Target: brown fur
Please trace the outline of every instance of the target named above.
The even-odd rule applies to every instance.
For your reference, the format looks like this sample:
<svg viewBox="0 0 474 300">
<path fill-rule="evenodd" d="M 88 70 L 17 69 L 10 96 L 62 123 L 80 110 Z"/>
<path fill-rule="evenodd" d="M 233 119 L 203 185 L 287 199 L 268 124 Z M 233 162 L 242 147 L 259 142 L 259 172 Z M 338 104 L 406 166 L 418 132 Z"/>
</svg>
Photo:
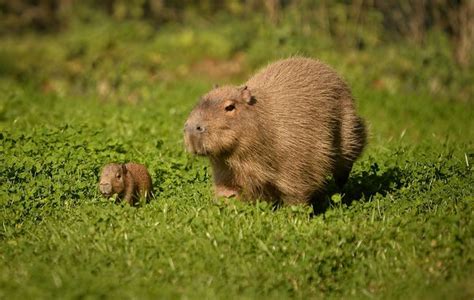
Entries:
<svg viewBox="0 0 474 300">
<path fill-rule="evenodd" d="M 194 154 L 208 156 L 213 170 L 215 190 L 218 196 L 239 196 L 252 200 L 260 198 L 291 204 L 307 203 L 314 197 L 321 198 L 324 192 L 327 176 L 333 175 L 338 185 L 342 187 L 347 180 L 353 164 L 360 155 L 366 143 L 366 134 L 363 120 L 357 116 L 350 89 L 334 70 L 317 60 L 296 57 L 278 61 L 269 65 L 248 80 L 242 87 L 226 86 L 215 88 L 205 95 L 191 113 L 185 125 L 185 143 L 188 151 Z"/>
<path fill-rule="evenodd" d="M 140 164 L 133 163 L 121 164 L 112 163 L 104 166 L 101 175 L 99 183 L 99 189 L 102 195 L 106 197 L 109 197 L 117 193 L 117 199 L 125 201 L 131 205 L 134 205 L 142 197 L 148 201 L 152 194 L 152 185 L 151 178 L 145 166 Z"/>
</svg>

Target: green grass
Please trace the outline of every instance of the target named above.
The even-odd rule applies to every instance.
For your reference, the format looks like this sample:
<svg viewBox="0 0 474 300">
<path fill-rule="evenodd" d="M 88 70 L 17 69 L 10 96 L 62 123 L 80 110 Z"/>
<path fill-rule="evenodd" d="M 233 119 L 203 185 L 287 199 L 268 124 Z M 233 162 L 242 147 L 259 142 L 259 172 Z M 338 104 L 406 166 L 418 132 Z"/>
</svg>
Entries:
<svg viewBox="0 0 474 300">
<path fill-rule="evenodd" d="M 265 41 L 241 42 L 230 25 L 219 27 L 201 25 L 200 32 L 189 27 L 164 29 L 158 33 L 149 32 L 151 28 L 127 26 L 82 27 L 58 36 L 24 36 L 5 39 L 2 59 L 11 63 L 0 70 L 0 299 L 69 298 L 342 298 L 448 298 L 471 299 L 474 295 L 474 175 L 474 124 L 472 101 L 455 101 L 457 84 L 449 85 L 440 97 L 421 87 L 411 85 L 412 79 L 398 79 L 391 88 L 375 89 L 372 78 L 384 69 L 372 60 L 373 67 L 365 78 L 349 53 L 339 52 L 345 61 L 337 63 L 328 44 L 317 46 L 300 37 L 280 52 L 262 58 L 259 49 Z M 333 201 L 326 214 L 311 218 L 309 207 L 284 207 L 275 211 L 267 204 L 248 205 L 231 200 L 214 199 L 211 190 L 211 175 L 206 161 L 185 154 L 182 140 L 182 126 L 196 99 L 217 80 L 212 75 L 193 72 L 193 64 L 206 54 L 217 60 L 231 60 L 235 53 L 245 51 L 244 68 L 233 77 L 217 78 L 220 82 L 238 81 L 266 61 L 300 47 L 331 62 L 350 81 L 361 112 L 370 126 L 370 145 L 356 164 L 343 194 L 331 194 Z M 140 208 L 116 205 L 98 195 L 97 184 L 100 168 L 110 161 L 136 161 L 148 165 L 157 197 Z M 84 37 L 84 33 L 111 33 L 110 39 L 120 38 L 113 47 L 101 38 L 92 42 Z M 201 43 L 190 54 L 173 53 L 174 48 L 180 49 L 197 40 Z M 361 64 L 369 64 L 371 52 L 354 53 Z M 265 37 L 271 43 L 274 35 L 286 34 L 283 27 Z M 372 51 L 381 57 L 388 50 L 397 48 L 390 46 Z M 105 92 L 97 88 L 105 80 L 108 86 Z M 401 53 L 401 60 L 417 61 Z M 181 38 L 170 41 L 173 31 Z M 98 57 L 103 57 L 95 68 L 93 61 Z M 151 69 L 154 59 L 163 60 Z M 210 53 L 205 50 L 210 44 L 215 48 Z M 77 44 L 87 50 L 75 51 Z M 49 63 L 38 63 L 45 57 Z"/>
</svg>

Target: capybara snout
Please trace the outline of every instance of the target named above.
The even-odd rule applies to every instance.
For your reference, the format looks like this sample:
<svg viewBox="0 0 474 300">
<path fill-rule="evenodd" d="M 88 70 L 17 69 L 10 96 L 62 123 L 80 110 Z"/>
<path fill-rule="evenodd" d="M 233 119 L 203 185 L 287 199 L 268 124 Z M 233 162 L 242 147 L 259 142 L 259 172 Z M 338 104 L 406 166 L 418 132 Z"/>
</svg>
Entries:
<svg viewBox="0 0 474 300">
<path fill-rule="evenodd" d="M 99 186 L 99 189 L 101 194 L 106 197 L 110 197 L 112 194 L 112 185 L 109 183 L 103 183 L 101 182 Z"/>
<path fill-rule="evenodd" d="M 202 123 L 204 122 L 201 120 L 196 120 L 197 118 L 196 116 L 193 120 L 189 120 L 185 125 L 184 131 L 186 148 L 188 152 L 198 155 L 206 155 L 207 153 L 205 146 L 204 135 L 206 131 L 206 127 Z"/>
</svg>

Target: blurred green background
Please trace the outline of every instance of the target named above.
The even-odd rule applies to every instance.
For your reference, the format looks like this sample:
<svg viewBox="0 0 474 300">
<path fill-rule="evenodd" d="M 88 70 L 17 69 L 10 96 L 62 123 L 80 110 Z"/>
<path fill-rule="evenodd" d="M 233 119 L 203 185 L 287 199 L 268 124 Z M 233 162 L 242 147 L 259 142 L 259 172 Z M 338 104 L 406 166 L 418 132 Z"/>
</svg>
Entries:
<svg viewBox="0 0 474 300">
<path fill-rule="evenodd" d="M 398 1 L 360 0 L 353 1 L 263 0 L 194 1 L 138 0 L 129 1 L 117 0 L 93 1 L 57 0 L 1 0 L 0 5 L 0 76 L 8 77 L 17 82 L 33 83 L 45 92 L 60 93 L 94 93 L 103 98 L 120 92 L 123 101 L 140 101 L 141 95 L 138 86 L 148 83 L 171 81 L 185 77 L 207 78 L 219 82 L 231 79 L 241 79 L 254 69 L 275 59 L 295 55 L 304 55 L 320 58 L 336 67 L 351 82 L 361 83 L 368 88 L 386 91 L 390 93 L 410 91 L 425 92 L 439 98 L 467 102 L 472 101 L 473 85 L 474 1 L 451 1 L 447 0 L 425 1 L 408 0 Z"/>
</svg>

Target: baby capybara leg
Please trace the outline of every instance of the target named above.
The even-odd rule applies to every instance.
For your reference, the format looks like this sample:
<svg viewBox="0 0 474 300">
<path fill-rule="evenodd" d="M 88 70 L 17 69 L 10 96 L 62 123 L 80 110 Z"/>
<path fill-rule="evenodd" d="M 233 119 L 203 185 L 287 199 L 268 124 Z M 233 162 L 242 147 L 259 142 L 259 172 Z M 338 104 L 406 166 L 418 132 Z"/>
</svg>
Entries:
<svg viewBox="0 0 474 300">
<path fill-rule="evenodd" d="M 134 200 L 135 197 L 131 194 L 126 194 L 124 198 L 125 202 L 127 202 L 130 206 L 134 206 L 135 202 L 135 198 Z"/>
</svg>

